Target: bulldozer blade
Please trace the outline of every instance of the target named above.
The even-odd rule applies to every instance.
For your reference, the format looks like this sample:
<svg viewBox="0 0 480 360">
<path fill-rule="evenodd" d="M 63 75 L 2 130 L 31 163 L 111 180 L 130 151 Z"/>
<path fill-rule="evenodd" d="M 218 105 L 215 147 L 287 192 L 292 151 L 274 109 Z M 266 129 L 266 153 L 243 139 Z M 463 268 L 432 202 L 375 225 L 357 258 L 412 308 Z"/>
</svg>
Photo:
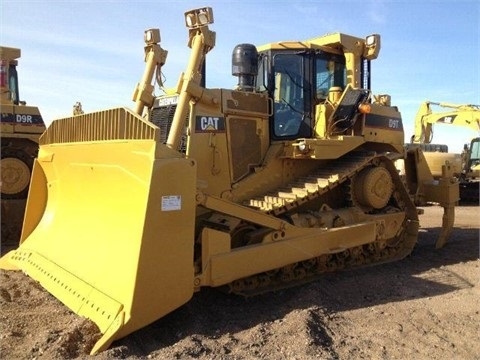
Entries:
<svg viewBox="0 0 480 360">
<path fill-rule="evenodd" d="M 54 121 L 42 137 L 39 155 L 34 167 L 20 247 L 3 257 L 0 265 L 3 269 L 18 267 L 34 279 L 74 312 L 95 322 L 103 334 L 92 350 L 92 354 L 107 349 L 112 342 L 156 320 L 187 302 L 193 295 L 193 261 L 196 184 L 196 163 L 159 143 L 159 129 L 126 109 L 115 109 Z"/>
</svg>

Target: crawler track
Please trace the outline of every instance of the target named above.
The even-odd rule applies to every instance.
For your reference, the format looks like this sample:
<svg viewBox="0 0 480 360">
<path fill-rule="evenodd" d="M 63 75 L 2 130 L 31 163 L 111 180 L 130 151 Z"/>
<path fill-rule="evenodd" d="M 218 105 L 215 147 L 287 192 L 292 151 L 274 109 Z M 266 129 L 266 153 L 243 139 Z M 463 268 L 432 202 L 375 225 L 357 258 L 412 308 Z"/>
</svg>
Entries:
<svg viewBox="0 0 480 360">
<path fill-rule="evenodd" d="M 295 214 L 310 211 L 322 204 L 330 204 L 332 199 L 338 199 L 338 193 L 344 194 L 342 208 L 350 208 L 355 207 L 367 214 L 381 215 L 396 212 L 405 212 L 405 219 L 400 231 L 393 238 L 381 240 L 374 240 L 366 245 L 347 249 L 338 253 L 324 255 L 274 270 L 237 280 L 229 284 L 229 291 L 235 293 L 243 295 L 251 295 L 293 286 L 313 280 L 323 273 L 345 269 L 388 262 L 403 258 L 411 252 L 416 243 L 418 228 L 418 220 L 416 209 L 407 192 L 389 156 L 363 152 L 349 154 L 319 169 L 307 177 L 300 178 L 287 186 L 248 201 L 247 205 L 276 216 L 288 219 Z M 364 206 L 358 202 L 353 190 L 355 181 L 363 169 L 381 167 L 387 170 L 393 181 L 393 190 L 387 204 L 380 209 L 374 209 Z"/>
</svg>

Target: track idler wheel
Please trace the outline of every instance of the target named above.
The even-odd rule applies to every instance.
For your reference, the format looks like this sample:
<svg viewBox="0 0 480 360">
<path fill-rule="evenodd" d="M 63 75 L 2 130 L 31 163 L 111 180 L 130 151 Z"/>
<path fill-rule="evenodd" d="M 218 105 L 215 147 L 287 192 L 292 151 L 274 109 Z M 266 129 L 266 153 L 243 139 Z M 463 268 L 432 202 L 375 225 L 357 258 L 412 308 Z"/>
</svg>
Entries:
<svg viewBox="0 0 480 360">
<path fill-rule="evenodd" d="M 382 209 L 388 204 L 393 192 L 393 180 L 388 170 L 383 167 L 368 167 L 360 172 L 355 178 L 353 184 L 353 194 L 356 201 L 360 206 L 372 209 Z"/>
</svg>

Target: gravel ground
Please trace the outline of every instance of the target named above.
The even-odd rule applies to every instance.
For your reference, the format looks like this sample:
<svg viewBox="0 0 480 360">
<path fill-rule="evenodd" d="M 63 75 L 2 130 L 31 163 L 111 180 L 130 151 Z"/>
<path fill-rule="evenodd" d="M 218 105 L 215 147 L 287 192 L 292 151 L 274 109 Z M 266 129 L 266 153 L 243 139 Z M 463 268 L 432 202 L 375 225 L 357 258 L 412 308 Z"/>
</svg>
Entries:
<svg viewBox="0 0 480 360">
<path fill-rule="evenodd" d="M 114 343 L 110 349 L 95 356 L 87 355 L 98 336 L 97 327 L 71 312 L 32 280 L 19 272 L 0 271 L 0 358 L 8 359 L 261 359 L 480 359 L 480 287 L 479 232 L 480 207 L 457 207 L 456 226 L 449 241 L 443 249 L 435 250 L 434 245 L 441 222 L 442 208 L 426 207 L 421 219 L 422 227 L 417 246 L 411 256 L 399 262 L 362 269 L 329 274 L 312 283 L 294 288 L 246 299 L 221 293 L 212 289 L 203 289 L 186 305 L 154 323 Z"/>
</svg>

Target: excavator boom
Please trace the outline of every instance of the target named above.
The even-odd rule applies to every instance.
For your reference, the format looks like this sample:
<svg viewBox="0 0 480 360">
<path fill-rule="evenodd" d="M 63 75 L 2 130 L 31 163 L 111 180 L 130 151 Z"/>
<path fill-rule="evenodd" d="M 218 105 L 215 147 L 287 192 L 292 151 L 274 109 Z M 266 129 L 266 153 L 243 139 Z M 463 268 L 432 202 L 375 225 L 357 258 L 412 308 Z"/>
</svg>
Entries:
<svg viewBox="0 0 480 360">
<path fill-rule="evenodd" d="M 432 141 L 434 124 L 443 124 L 455 126 L 460 126 L 472 129 L 474 131 L 480 132 L 480 105 L 458 104 L 442 103 L 426 101 L 427 102 L 422 103 L 416 115 L 415 121 L 414 134 L 412 137 L 412 143 L 423 143 L 427 144 Z M 432 111 L 432 105 L 448 109 L 447 111 L 438 112 Z"/>
</svg>

